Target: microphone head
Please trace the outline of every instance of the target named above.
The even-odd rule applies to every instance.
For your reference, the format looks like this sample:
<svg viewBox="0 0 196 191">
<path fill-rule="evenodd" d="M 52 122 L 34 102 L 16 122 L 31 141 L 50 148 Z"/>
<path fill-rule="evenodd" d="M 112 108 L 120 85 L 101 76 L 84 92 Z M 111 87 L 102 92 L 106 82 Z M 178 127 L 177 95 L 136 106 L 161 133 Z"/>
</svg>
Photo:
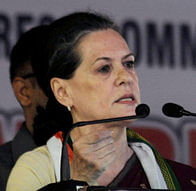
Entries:
<svg viewBox="0 0 196 191">
<path fill-rule="evenodd" d="M 166 116 L 171 117 L 173 117 L 178 118 L 183 116 L 183 111 L 184 111 L 183 107 L 178 105 L 174 103 L 167 103 L 162 107 L 162 111 Z"/>
<path fill-rule="evenodd" d="M 135 111 L 137 116 L 147 117 L 150 113 L 150 109 L 148 105 L 144 104 L 139 104 L 136 108 L 136 110 Z"/>
</svg>

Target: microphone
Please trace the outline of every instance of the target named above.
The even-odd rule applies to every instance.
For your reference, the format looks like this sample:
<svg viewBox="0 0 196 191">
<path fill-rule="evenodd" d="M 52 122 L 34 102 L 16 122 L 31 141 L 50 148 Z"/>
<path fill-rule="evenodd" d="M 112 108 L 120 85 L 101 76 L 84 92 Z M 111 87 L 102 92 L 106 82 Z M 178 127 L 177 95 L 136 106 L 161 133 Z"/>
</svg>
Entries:
<svg viewBox="0 0 196 191">
<path fill-rule="evenodd" d="M 112 122 L 127 120 L 142 118 L 144 118 L 148 116 L 150 112 L 150 109 L 148 105 L 144 104 L 139 104 L 136 108 L 135 113 L 136 111 L 136 115 L 132 116 L 128 116 L 113 118 L 102 119 L 98 120 L 90 121 L 86 121 L 78 122 L 74 124 L 73 125 L 71 129 L 71 130 L 76 127 L 88 125 L 97 124 Z"/>
<path fill-rule="evenodd" d="M 148 116 L 150 113 L 150 109 L 148 105 L 144 104 L 141 104 L 137 106 L 136 109 L 136 116 L 140 116 L 140 118 L 144 118 Z"/>
<path fill-rule="evenodd" d="M 136 111 L 136 115 L 132 116 L 128 116 L 113 118 L 102 119 L 98 120 L 90 121 L 84 121 L 78 122 L 72 125 L 72 126 L 68 131 L 63 133 L 63 142 L 61 160 L 61 181 L 64 180 L 69 180 L 70 178 L 70 171 L 68 155 L 67 147 L 67 143 L 70 133 L 73 129 L 77 127 L 89 125 L 96 124 L 106 123 L 119 121 L 135 119 L 143 118 L 147 117 L 150 113 L 150 109 L 148 105 L 144 104 L 139 104 L 136 108 L 135 113 Z M 67 168 L 64 167 L 68 166 L 67 167 Z"/>
<path fill-rule="evenodd" d="M 170 117 L 179 118 L 183 116 L 196 116 L 196 113 L 193 113 L 186 110 L 181 106 L 174 103 L 167 103 L 162 107 L 162 111 L 166 116 Z"/>
</svg>

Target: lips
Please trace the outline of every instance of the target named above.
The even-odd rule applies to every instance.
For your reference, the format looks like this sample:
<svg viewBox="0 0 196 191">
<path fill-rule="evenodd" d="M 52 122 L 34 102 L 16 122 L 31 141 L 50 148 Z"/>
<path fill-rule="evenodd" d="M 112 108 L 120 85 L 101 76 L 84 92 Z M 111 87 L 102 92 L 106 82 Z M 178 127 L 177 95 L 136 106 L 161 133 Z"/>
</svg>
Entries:
<svg viewBox="0 0 196 191">
<path fill-rule="evenodd" d="M 115 103 L 122 103 L 126 104 L 135 102 L 135 98 L 133 94 L 127 94 L 123 96 L 122 97 L 115 101 Z"/>
</svg>

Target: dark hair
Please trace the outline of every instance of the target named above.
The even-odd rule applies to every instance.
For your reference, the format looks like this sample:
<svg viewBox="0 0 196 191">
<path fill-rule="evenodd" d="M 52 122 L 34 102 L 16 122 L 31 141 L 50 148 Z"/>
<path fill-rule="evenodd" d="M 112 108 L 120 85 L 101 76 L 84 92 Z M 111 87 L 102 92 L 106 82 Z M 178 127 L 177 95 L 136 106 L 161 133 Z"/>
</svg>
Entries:
<svg viewBox="0 0 196 191">
<path fill-rule="evenodd" d="M 48 42 L 46 48 L 46 56 L 49 63 L 49 68 L 46 80 L 47 85 L 50 95 L 51 91 L 50 86 L 50 81 L 53 77 L 57 77 L 65 79 L 69 79 L 73 76 L 76 69 L 77 69 L 81 62 L 79 53 L 77 51 L 77 46 L 80 41 L 83 37 L 91 32 L 101 30 L 108 29 L 112 29 L 119 32 L 119 28 L 111 19 L 106 16 L 101 15 L 96 13 L 84 12 L 77 12 L 61 18 L 53 22 L 50 26 L 50 32 L 48 38 Z"/>
<path fill-rule="evenodd" d="M 48 26 L 44 25 L 45 26 L 38 26 L 31 29 L 23 34 L 19 39 L 11 51 L 11 55 L 10 76 L 11 81 L 13 81 L 14 77 L 19 76 L 23 77 L 31 72 L 27 69 L 29 65 L 32 67 L 32 72 L 38 84 L 43 91 L 44 87 L 44 76 L 46 76 L 48 68 L 49 68 L 48 63 L 43 57 L 48 31 Z M 45 108 L 41 106 L 37 106 L 37 114 L 34 118 L 33 127 L 34 132 L 33 136 L 35 143 L 39 146 L 45 144 L 48 139 L 55 133 L 63 129 L 64 124 L 69 124 L 73 121 L 70 122 L 68 117 L 65 117 L 68 115 L 65 107 L 61 105 L 56 101 L 54 97 L 50 97 Z"/>
<path fill-rule="evenodd" d="M 34 133 L 34 139 L 35 143 L 39 146 L 46 144 L 47 140 L 56 133 L 56 132 L 61 131 L 65 132 L 72 124 L 72 119 L 71 115 L 67 109 L 64 106 L 57 102 L 57 101 L 54 97 L 50 97 L 47 103 L 46 108 L 44 108 L 40 106 L 37 107 L 37 113 L 39 113 L 35 116 L 33 125 Z"/>
<path fill-rule="evenodd" d="M 43 55 L 43 49 L 45 46 L 48 30 L 48 25 L 38 26 L 33 28 L 21 35 L 21 36 L 14 46 L 11 52 L 10 59 L 10 77 L 11 83 L 15 77 L 18 76 L 25 78 L 28 76 L 34 76 L 37 81 L 38 85 L 43 88 L 44 79 L 42 78 L 42 74 L 44 77 L 44 71 L 47 72 L 48 66 L 48 62 L 44 62 Z M 53 134 L 62 129 L 63 123 L 65 123 L 65 118 L 61 117 L 65 115 L 65 108 L 57 103 L 56 104 L 54 99 L 50 99 L 47 104 L 45 109 L 39 105 L 37 108 L 37 114 L 34 119 L 33 127 L 34 133 L 33 137 L 35 142 L 38 146 L 45 144 L 46 142 Z M 56 118 L 60 119 L 59 123 L 56 123 Z M 32 72 L 29 68 L 30 65 L 32 68 Z"/>
<path fill-rule="evenodd" d="M 21 76 L 21 77 L 29 74 L 29 70 L 27 70 L 28 65 L 32 66 L 32 62 L 31 58 L 34 53 L 34 52 L 36 49 L 37 43 L 41 43 L 42 38 L 46 32 L 47 28 L 47 26 L 38 26 L 33 28 L 21 35 L 21 36 L 12 49 L 10 56 L 10 77 L 11 83 L 16 76 Z M 39 71 L 34 71 L 34 69 L 33 69 L 32 73 L 36 73 Z M 39 63 L 34 63 L 37 64 Z"/>
</svg>

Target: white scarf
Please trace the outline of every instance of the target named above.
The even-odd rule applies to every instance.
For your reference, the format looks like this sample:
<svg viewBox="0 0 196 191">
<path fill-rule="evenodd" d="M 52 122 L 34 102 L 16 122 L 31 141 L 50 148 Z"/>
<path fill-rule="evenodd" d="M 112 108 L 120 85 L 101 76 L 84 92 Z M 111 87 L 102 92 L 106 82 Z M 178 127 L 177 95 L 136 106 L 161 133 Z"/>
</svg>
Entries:
<svg viewBox="0 0 196 191">
<path fill-rule="evenodd" d="M 129 144 L 136 154 L 145 172 L 150 185 L 152 189 L 167 189 L 167 186 L 165 182 L 162 174 L 158 164 L 157 163 L 154 155 L 151 148 L 146 144 L 137 142 L 138 143 L 131 143 Z M 55 173 L 57 182 L 61 181 L 60 180 L 61 159 L 62 149 L 62 143 L 60 139 L 54 136 L 47 141 L 47 147 L 51 156 L 53 160 Z"/>
</svg>

